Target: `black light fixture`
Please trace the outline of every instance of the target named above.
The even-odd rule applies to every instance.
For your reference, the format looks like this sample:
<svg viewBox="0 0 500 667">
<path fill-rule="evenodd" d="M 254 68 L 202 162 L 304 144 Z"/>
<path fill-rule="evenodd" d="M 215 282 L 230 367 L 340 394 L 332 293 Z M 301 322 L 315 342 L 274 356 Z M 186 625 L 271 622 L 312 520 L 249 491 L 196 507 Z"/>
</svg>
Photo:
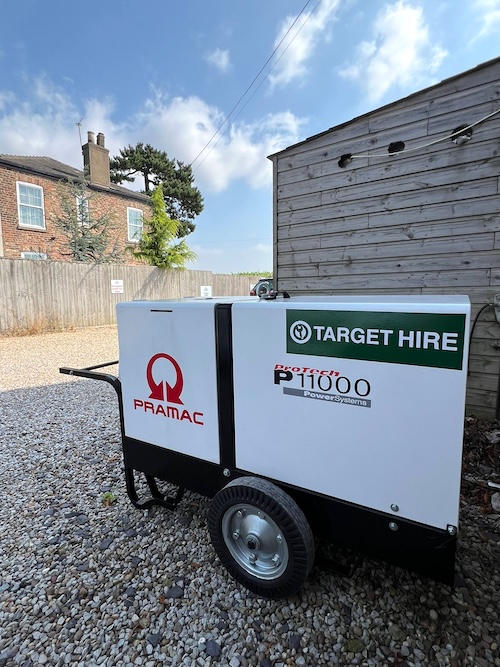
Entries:
<svg viewBox="0 0 500 667">
<path fill-rule="evenodd" d="M 465 125 L 461 125 L 454 129 L 451 136 L 452 140 L 455 145 L 462 145 L 466 143 L 471 139 L 473 132 L 472 126 Z"/>
<path fill-rule="evenodd" d="M 405 147 L 405 143 L 402 141 L 398 141 L 391 143 L 388 148 L 388 153 L 391 154 L 399 153 L 404 151 Z"/>
<path fill-rule="evenodd" d="M 346 168 L 352 161 L 352 154 L 348 153 L 349 154 L 343 154 L 340 158 L 338 165 L 341 168 Z"/>
</svg>

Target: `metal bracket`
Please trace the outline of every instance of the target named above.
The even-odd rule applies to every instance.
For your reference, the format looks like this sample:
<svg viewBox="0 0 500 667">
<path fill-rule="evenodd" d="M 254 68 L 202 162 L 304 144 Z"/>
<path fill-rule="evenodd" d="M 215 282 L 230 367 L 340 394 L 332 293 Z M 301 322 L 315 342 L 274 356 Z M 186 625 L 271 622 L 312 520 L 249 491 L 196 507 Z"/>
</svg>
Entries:
<svg viewBox="0 0 500 667">
<path fill-rule="evenodd" d="M 323 539 L 316 540 L 316 551 L 315 564 L 321 568 L 346 578 L 351 578 L 364 560 L 363 554 L 349 550 L 340 550 L 340 554 L 342 561 L 327 554 L 332 551 L 339 553 L 339 550 L 329 542 Z"/>
<path fill-rule="evenodd" d="M 170 510 L 174 510 L 183 498 L 184 488 L 178 487 L 174 495 L 166 495 L 160 492 L 154 477 L 147 475 L 145 477 L 151 494 L 151 498 L 140 499 L 136 489 L 134 474 L 134 469 L 129 467 L 125 467 L 125 478 L 128 497 L 134 506 L 139 509 L 146 510 L 157 505 Z"/>
<path fill-rule="evenodd" d="M 328 570 L 328 571 L 346 578 L 351 578 L 364 560 L 362 555 L 356 557 L 355 561 L 348 565 L 327 557 L 322 556 L 316 557 L 315 562 L 320 568 Z"/>
</svg>

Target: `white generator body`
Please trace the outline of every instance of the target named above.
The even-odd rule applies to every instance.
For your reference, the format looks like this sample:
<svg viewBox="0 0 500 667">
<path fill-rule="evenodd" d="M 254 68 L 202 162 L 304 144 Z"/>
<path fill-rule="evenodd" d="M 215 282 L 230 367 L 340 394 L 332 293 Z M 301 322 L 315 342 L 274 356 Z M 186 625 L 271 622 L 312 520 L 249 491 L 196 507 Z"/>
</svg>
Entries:
<svg viewBox="0 0 500 667">
<path fill-rule="evenodd" d="M 383 300 L 352 298 L 346 299 L 304 300 L 297 304 L 273 303 L 267 310 L 256 304 L 237 305 L 233 315 L 233 336 L 235 393 L 236 467 L 383 512 L 441 529 L 458 525 L 464 411 L 467 374 L 464 337 L 469 305 L 464 300 L 389 298 Z M 304 334 L 306 341 L 294 337 L 294 327 Z M 257 410 L 248 409 L 257 398 Z"/>
<path fill-rule="evenodd" d="M 263 300 L 252 298 L 217 298 L 119 303 L 117 307 L 122 430 L 126 466 L 213 497 L 229 482 L 253 476 L 271 482 L 295 499 L 314 529 L 333 541 L 345 543 L 450 582 L 458 523 L 470 308 L 467 296 L 300 297 Z"/>
</svg>

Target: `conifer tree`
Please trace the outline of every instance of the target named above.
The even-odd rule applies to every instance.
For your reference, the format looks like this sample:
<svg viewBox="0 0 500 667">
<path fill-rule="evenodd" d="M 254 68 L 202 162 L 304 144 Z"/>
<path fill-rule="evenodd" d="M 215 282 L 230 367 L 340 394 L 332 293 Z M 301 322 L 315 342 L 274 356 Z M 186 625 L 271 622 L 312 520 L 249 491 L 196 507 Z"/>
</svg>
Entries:
<svg viewBox="0 0 500 667">
<path fill-rule="evenodd" d="M 145 221 L 145 227 L 137 247 L 134 251 L 134 256 L 151 265 L 165 269 L 184 269 L 187 262 L 192 262 L 197 258 L 196 254 L 190 250 L 184 239 L 178 239 L 178 231 L 180 222 L 169 217 L 166 212 L 162 185 L 160 183 L 153 191 L 151 195 L 152 205 L 152 213 L 150 218 Z"/>
<path fill-rule="evenodd" d="M 135 147 L 130 145 L 119 151 L 119 155 L 110 160 L 110 169 L 111 181 L 115 183 L 132 182 L 138 176 L 142 176 L 144 183 L 144 192 L 149 195 L 158 185 L 162 184 L 166 212 L 169 217 L 179 222 L 177 236 L 181 238 L 195 230 L 194 218 L 203 211 L 203 197 L 195 185 L 191 166 L 174 159 L 170 159 L 165 151 L 158 150 L 149 144 L 138 143 Z"/>
</svg>

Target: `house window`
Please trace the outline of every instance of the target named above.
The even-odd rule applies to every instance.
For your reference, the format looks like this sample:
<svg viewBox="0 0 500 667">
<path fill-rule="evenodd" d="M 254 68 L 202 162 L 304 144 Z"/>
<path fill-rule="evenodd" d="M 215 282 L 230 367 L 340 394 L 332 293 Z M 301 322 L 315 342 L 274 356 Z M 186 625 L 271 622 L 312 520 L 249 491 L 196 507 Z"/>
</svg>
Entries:
<svg viewBox="0 0 500 667">
<path fill-rule="evenodd" d="M 89 212 L 89 203 L 88 198 L 82 195 L 76 195 L 76 211 L 77 219 L 79 226 L 85 227 L 89 227 L 90 223 Z"/>
<path fill-rule="evenodd" d="M 47 259 L 47 255 L 48 254 L 39 252 L 30 251 L 28 252 L 21 252 L 21 258 L 25 259 L 34 260 L 45 260 Z"/>
<path fill-rule="evenodd" d="M 127 207 L 128 229 L 128 240 L 132 242 L 139 242 L 142 234 L 143 226 L 143 212 L 139 209 L 131 208 Z"/>
<path fill-rule="evenodd" d="M 39 186 L 27 183 L 17 182 L 17 190 L 19 226 L 28 228 L 45 230 L 44 200 L 43 195 L 43 188 Z"/>
</svg>

